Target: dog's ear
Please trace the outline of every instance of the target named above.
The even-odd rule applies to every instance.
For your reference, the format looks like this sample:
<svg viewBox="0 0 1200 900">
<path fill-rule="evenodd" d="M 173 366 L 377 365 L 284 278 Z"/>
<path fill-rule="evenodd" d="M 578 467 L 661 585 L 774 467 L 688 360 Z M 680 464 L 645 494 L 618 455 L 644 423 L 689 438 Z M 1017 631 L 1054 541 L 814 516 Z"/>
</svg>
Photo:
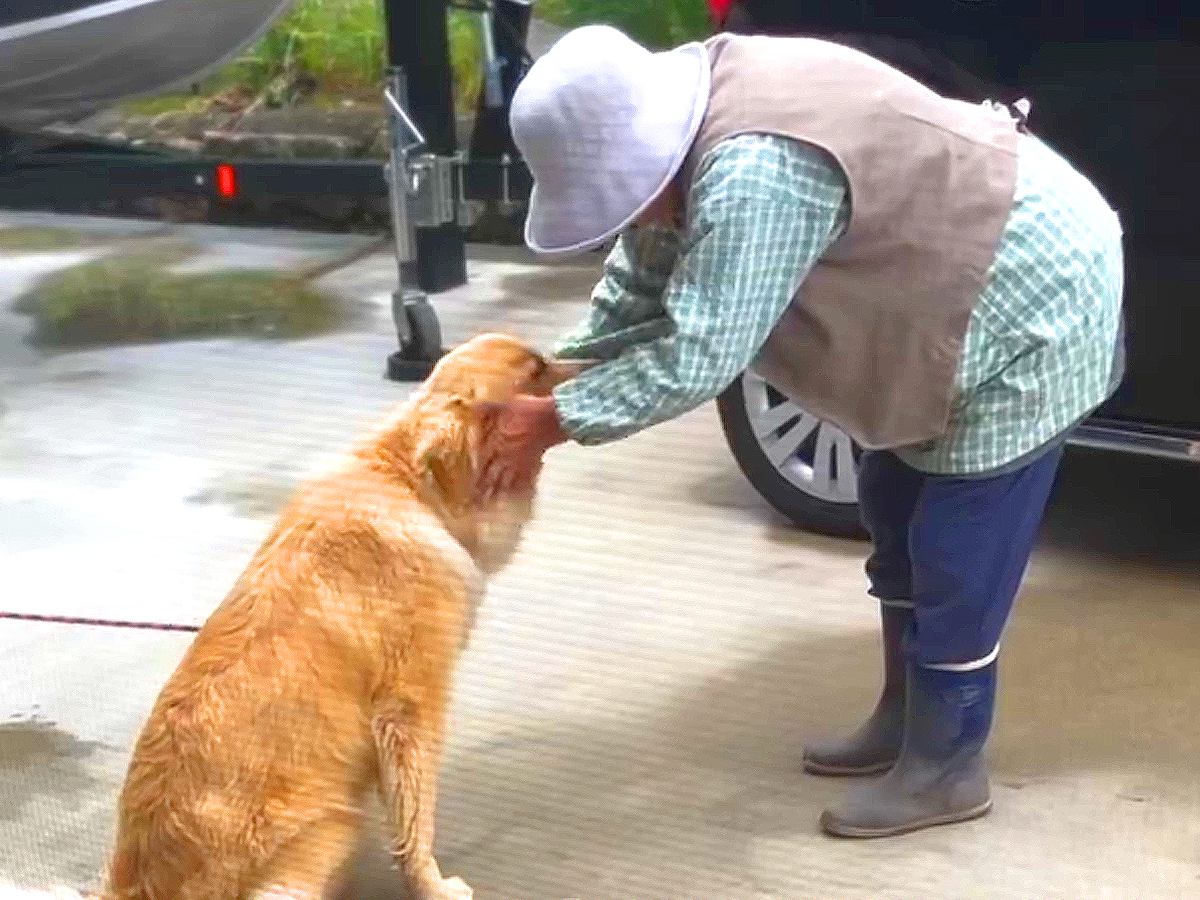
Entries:
<svg viewBox="0 0 1200 900">
<path fill-rule="evenodd" d="M 416 443 L 416 460 L 452 508 L 463 509 L 473 501 L 476 471 L 478 464 L 483 413 L 476 409 L 476 404 L 463 397 L 451 396 L 437 401 L 435 406 L 422 419 L 422 427 Z"/>
</svg>

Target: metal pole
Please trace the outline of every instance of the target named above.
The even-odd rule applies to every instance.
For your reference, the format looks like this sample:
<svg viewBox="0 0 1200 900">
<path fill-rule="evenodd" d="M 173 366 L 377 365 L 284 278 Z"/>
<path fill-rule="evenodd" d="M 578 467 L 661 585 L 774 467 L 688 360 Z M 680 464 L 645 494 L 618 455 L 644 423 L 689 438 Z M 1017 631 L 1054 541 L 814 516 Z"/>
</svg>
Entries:
<svg viewBox="0 0 1200 900">
<path fill-rule="evenodd" d="M 426 139 L 426 151 L 443 156 L 454 156 L 457 150 L 456 121 L 453 105 L 447 22 L 448 0 L 384 0 L 389 66 L 402 69 L 407 82 L 407 108 Z M 417 284 L 431 294 L 466 284 L 465 246 L 462 232 L 455 221 L 442 226 L 417 229 L 415 235 Z"/>
<path fill-rule="evenodd" d="M 525 44 L 531 19 L 531 3 L 526 0 L 494 0 L 491 20 L 492 38 L 497 60 L 502 100 L 498 106 L 493 103 L 495 98 L 482 91 L 470 142 L 470 157 L 475 160 L 500 160 L 507 155 L 511 161 L 508 166 L 477 166 L 469 169 L 465 180 L 466 196 L 474 200 L 482 200 L 525 203 L 528 199 L 532 181 L 512 139 L 509 123 L 509 111 L 512 97 L 524 73 Z"/>
<path fill-rule="evenodd" d="M 398 285 L 392 296 L 392 312 L 400 347 L 388 357 L 387 374 L 392 380 L 419 381 L 426 377 L 443 353 L 440 325 L 424 291 L 413 282 L 414 264 L 419 258 L 414 221 L 414 203 L 418 196 L 417 185 L 418 170 L 413 167 L 412 152 L 425 146 L 425 138 L 406 110 L 407 96 L 405 75 L 402 69 L 394 66 L 389 73 L 389 84 L 384 96 L 388 116 L 390 139 L 390 155 L 388 167 L 389 196 Z"/>
<path fill-rule="evenodd" d="M 484 9 L 480 14 L 481 37 L 483 49 L 483 86 L 482 95 L 485 106 L 489 108 L 498 108 L 503 107 L 504 99 L 501 77 L 503 62 L 497 55 L 495 36 L 496 22 L 494 18 L 495 5 L 493 0 L 484 0 Z"/>
<path fill-rule="evenodd" d="M 447 0 L 385 0 L 384 10 L 388 44 L 389 84 L 385 95 L 391 139 L 391 151 L 389 163 L 390 205 L 399 285 L 392 298 L 393 317 L 400 346 L 388 359 L 387 376 L 394 380 L 410 381 L 423 380 L 444 353 L 440 324 L 425 292 L 445 290 L 466 282 L 464 241 L 451 211 L 449 224 L 417 229 L 413 225 L 414 184 L 411 153 L 419 147 L 423 152 L 451 155 L 456 151 L 446 19 Z"/>
<path fill-rule="evenodd" d="M 408 117 L 404 107 L 407 96 L 407 88 L 404 70 L 394 66 L 389 73 L 389 93 L 385 94 L 391 140 L 389 165 L 388 169 L 390 205 L 393 235 L 401 285 L 405 278 L 404 266 L 416 260 L 415 233 L 409 213 L 410 177 L 408 166 L 408 153 L 423 141 L 423 137 Z M 414 133 L 407 138 L 403 132 L 406 127 Z"/>
</svg>

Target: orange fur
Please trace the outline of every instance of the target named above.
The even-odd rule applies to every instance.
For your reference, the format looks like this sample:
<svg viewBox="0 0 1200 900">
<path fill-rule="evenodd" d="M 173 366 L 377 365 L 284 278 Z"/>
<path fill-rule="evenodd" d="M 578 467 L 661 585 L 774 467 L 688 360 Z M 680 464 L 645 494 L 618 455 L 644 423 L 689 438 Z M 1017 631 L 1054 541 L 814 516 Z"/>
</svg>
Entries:
<svg viewBox="0 0 1200 900">
<path fill-rule="evenodd" d="M 479 448 L 488 424 L 475 407 L 479 401 L 502 402 L 518 391 L 544 393 L 571 374 L 511 338 L 491 334 L 473 340 L 447 356 L 422 387 L 329 475 L 306 486 L 290 503 L 238 582 L 203 627 L 156 701 L 136 744 L 119 803 L 117 833 L 102 895 L 107 900 L 231 900 L 261 896 L 320 897 L 356 846 L 368 792 L 377 788 L 392 819 L 394 854 L 414 898 L 469 898 L 471 890 L 457 878 L 443 879 L 432 853 L 437 777 L 454 664 L 467 636 L 487 577 L 511 558 L 532 508 L 532 496 L 506 496 L 480 509 L 473 499 Z"/>
</svg>

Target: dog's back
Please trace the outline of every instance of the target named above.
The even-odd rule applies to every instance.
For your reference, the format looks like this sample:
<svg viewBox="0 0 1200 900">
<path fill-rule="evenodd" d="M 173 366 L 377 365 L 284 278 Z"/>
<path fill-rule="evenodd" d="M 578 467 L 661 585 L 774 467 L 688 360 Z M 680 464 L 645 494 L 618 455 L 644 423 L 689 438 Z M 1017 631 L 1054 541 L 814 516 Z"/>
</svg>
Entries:
<svg viewBox="0 0 1200 900">
<path fill-rule="evenodd" d="M 119 808 L 118 842 L 113 855 L 106 897 L 247 897 L 291 845 L 311 843 L 315 832 L 327 843 L 355 835 L 361 801 L 379 773 L 371 731 L 375 703 L 381 692 L 401 686 L 414 703 L 443 701 L 448 677 L 480 579 L 468 554 L 419 501 L 411 486 L 357 463 L 307 489 L 291 504 L 234 589 L 207 622 L 161 694 L 136 745 Z M 350 849 L 325 846 L 320 851 L 342 857 Z"/>
</svg>

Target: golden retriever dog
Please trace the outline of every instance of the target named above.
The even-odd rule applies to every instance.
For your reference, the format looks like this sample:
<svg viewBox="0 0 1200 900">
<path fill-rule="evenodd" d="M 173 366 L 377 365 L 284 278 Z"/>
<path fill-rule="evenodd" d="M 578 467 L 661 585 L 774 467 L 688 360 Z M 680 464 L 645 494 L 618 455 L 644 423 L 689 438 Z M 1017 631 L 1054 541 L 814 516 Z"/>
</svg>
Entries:
<svg viewBox="0 0 1200 900">
<path fill-rule="evenodd" d="M 518 392 L 544 395 L 580 367 L 546 360 L 515 338 L 485 334 L 449 353 L 414 395 L 328 475 L 308 485 L 291 501 L 235 586 L 205 624 L 158 698 L 136 743 L 119 802 L 115 843 L 101 896 L 106 900 L 237 900 L 258 897 L 319 898 L 330 890 L 359 841 L 370 791 L 378 789 L 394 831 L 390 846 L 412 897 L 422 900 L 458 900 L 472 896 L 463 880 L 443 876 L 433 854 L 436 786 L 454 667 L 484 592 L 484 581 L 510 560 L 532 511 L 533 492 L 479 503 L 475 489 L 482 443 L 491 417 L 481 406 L 506 401 Z"/>
</svg>

